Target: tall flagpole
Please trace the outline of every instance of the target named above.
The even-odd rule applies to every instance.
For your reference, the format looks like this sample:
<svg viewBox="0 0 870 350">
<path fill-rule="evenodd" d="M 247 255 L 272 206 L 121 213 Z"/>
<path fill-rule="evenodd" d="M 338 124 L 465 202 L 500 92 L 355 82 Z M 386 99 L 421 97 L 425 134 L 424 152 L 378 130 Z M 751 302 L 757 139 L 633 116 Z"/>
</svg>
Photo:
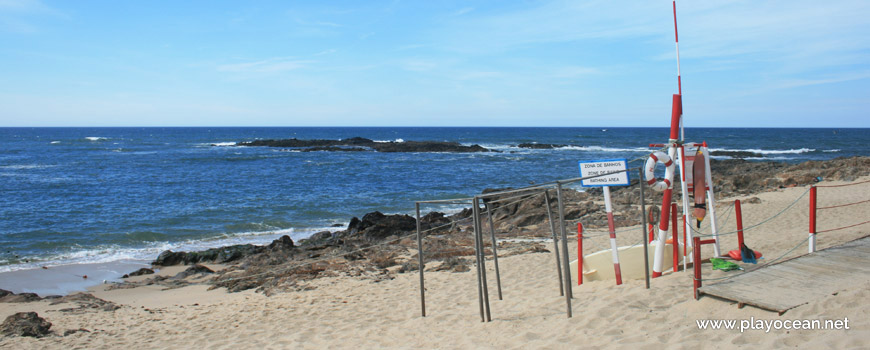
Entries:
<svg viewBox="0 0 870 350">
<path fill-rule="evenodd" d="M 680 62 L 679 45 L 677 25 L 676 7 L 675 0 L 672 1 L 673 8 L 673 12 L 675 32 L 675 38 L 676 52 L 677 64 L 678 90 L 678 94 L 682 96 L 681 87 L 681 79 Z M 680 122 L 680 127 L 681 131 L 680 136 L 680 140 L 684 142 L 684 130 L 683 121 L 681 117 Z"/>
</svg>

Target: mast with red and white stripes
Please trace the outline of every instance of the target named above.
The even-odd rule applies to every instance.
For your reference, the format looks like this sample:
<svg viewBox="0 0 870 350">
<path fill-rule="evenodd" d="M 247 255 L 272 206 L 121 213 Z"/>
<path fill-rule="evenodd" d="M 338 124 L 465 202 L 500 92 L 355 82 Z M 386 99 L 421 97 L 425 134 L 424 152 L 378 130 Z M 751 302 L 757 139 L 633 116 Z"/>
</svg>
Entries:
<svg viewBox="0 0 870 350">
<path fill-rule="evenodd" d="M 668 155 L 670 159 L 676 159 L 677 152 L 680 151 L 680 159 L 683 159 L 682 139 L 683 141 L 682 121 L 681 81 L 679 59 L 679 47 L 676 14 L 675 0 L 673 0 L 673 7 L 676 49 L 677 53 L 678 70 L 677 74 L 678 80 L 678 94 L 673 94 L 672 105 L 672 111 L 670 132 L 668 146 Z M 659 277 L 662 273 L 664 251 L 669 225 L 669 220 L 671 207 L 671 203 L 673 196 L 673 180 L 675 172 L 672 167 L 667 167 L 665 174 L 665 181 L 669 186 L 664 190 L 661 213 L 662 220 L 660 220 L 658 241 L 656 247 L 653 264 L 653 272 L 652 277 Z M 685 171 L 681 166 L 680 176 L 682 181 L 680 186 L 685 187 Z M 685 198 L 686 189 L 682 187 L 684 202 Z"/>
</svg>

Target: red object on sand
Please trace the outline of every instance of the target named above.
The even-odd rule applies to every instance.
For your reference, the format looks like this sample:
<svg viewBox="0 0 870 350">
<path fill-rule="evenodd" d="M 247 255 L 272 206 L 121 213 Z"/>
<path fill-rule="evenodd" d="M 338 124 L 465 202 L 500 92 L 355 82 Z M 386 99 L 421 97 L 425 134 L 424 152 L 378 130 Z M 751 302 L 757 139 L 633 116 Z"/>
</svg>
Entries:
<svg viewBox="0 0 870 350">
<path fill-rule="evenodd" d="M 742 260 L 741 248 L 744 246 L 743 225 L 742 220 L 742 208 L 740 200 L 735 200 L 734 207 L 735 205 L 735 213 L 737 230 L 738 240 L 738 249 L 729 251 L 728 256 L 735 260 Z M 761 257 L 762 253 L 754 251 L 756 258 L 757 259 Z"/>
</svg>

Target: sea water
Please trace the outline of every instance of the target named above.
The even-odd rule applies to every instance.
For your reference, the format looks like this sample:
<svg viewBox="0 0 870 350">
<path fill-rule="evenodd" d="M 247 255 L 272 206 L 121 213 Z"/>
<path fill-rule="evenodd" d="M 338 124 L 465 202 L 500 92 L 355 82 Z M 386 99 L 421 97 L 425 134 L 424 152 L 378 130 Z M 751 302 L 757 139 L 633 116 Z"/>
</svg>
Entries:
<svg viewBox="0 0 870 350">
<path fill-rule="evenodd" d="M 152 260 L 163 250 L 194 250 L 240 243 L 264 244 L 285 233 L 297 241 L 321 230 L 342 230 L 351 217 L 373 212 L 413 214 L 414 201 L 466 197 L 488 188 L 516 187 L 579 176 L 577 161 L 620 158 L 635 159 L 650 153 L 649 143 L 666 143 L 669 130 L 658 128 L 231 128 L 0 128 L 0 273 L 56 265 Z M 712 150 L 749 151 L 762 155 L 752 159 L 795 162 L 870 154 L 869 129 L 778 129 L 686 128 L 687 141 L 707 141 Z M 260 139 L 341 139 L 359 136 L 386 143 L 416 140 L 452 141 L 467 145 L 477 144 L 498 152 L 467 153 L 296 152 L 278 148 L 237 146 L 238 142 Z M 516 147 L 521 143 L 571 144 L 565 148 L 537 150 Z M 461 208 L 456 206 L 432 206 L 425 210 L 455 211 Z"/>
</svg>

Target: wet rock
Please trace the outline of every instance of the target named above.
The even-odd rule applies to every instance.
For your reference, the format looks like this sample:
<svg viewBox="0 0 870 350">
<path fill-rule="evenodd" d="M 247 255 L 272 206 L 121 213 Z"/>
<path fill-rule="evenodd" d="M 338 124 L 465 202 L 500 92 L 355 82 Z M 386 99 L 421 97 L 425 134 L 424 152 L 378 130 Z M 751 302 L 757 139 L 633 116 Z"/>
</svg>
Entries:
<svg viewBox="0 0 870 350">
<path fill-rule="evenodd" d="M 283 235 L 283 236 L 277 239 L 272 242 L 267 246 L 268 250 L 275 250 L 290 249 L 294 248 L 294 243 L 292 239 L 287 235 Z"/>
<path fill-rule="evenodd" d="M 746 151 L 712 151 L 711 154 L 713 156 L 722 156 L 729 157 L 737 159 L 752 158 L 764 158 L 764 154 L 754 152 Z"/>
<path fill-rule="evenodd" d="M 156 273 L 154 271 L 154 270 L 147 268 L 140 268 L 140 269 L 125 275 L 121 278 L 127 278 L 135 276 L 147 275 Z"/>
<path fill-rule="evenodd" d="M 240 245 L 236 245 L 209 249 L 204 251 L 192 252 L 173 252 L 169 250 L 162 252 L 152 264 L 156 266 L 169 266 L 183 264 L 194 264 L 203 262 L 226 263 L 241 259 L 246 256 L 262 252 L 266 247 L 249 244 L 244 244 Z"/>
<path fill-rule="evenodd" d="M 166 250 L 159 255 L 156 260 L 152 262 L 152 265 L 161 266 L 169 266 L 176 265 L 184 263 L 187 252 L 174 252 L 170 250 Z"/>
<path fill-rule="evenodd" d="M 325 140 L 321 139 L 307 140 L 292 139 L 274 140 L 258 140 L 246 142 L 241 142 L 237 145 L 244 146 L 258 146 L 292 148 L 297 148 L 303 151 L 366 151 L 370 149 L 379 152 L 490 152 L 490 150 L 478 145 L 465 146 L 455 142 L 421 141 L 391 142 L 376 142 L 369 139 L 358 137 L 339 140 Z M 357 147 L 347 147 L 349 146 L 359 146 Z"/>
<path fill-rule="evenodd" d="M 421 218 L 421 230 L 434 230 L 432 232 L 438 232 L 447 231 L 451 229 L 451 220 L 444 213 L 438 212 L 430 212 Z"/>
<path fill-rule="evenodd" d="M 43 318 L 38 316 L 37 312 L 20 312 L 7 317 L 4 322 L 0 326 L 0 334 L 7 336 L 17 336 L 40 337 L 49 334 L 52 324 Z"/>
<path fill-rule="evenodd" d="M 378 211 L 365 214 L 362 219 L 353 218 L 348 227 L 348 235 L 358 235 L 368 240 L 381 240 L 389 236 L 416 230 L 416 219 L 407 215 L 385 215 Z"/>
<path fill-rule="evenodd" d="M 347 147 L 327 146 L 322 147 L 314 147 L 301 149 L 300 151 L 305 152 L 315 152 L 319 151 L 338 152 L 357 152 L 370 151 L 370 149 L 359 147 Z"/>
</svg>

